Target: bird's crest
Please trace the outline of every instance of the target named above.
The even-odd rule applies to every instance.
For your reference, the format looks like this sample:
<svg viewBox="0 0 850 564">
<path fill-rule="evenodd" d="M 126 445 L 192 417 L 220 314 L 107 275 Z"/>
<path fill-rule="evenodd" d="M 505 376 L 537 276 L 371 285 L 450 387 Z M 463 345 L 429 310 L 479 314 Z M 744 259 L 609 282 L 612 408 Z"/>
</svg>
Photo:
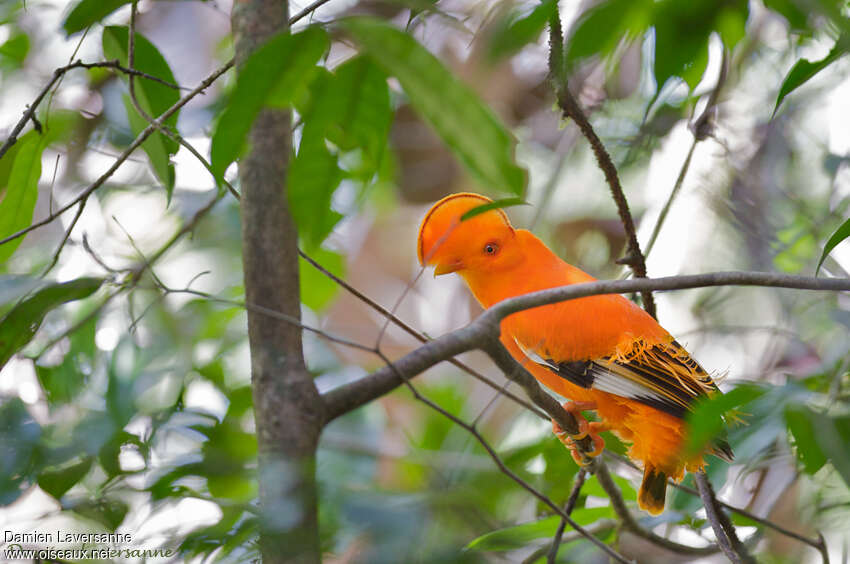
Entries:
<svg viewBox="0 0 850 564">
<path fill-rule="evenodd" d="M 418 235 L 417 253 L 420 264 L 425 265 L 431 259 L 438 248 L 461 223 L 462 216 L 468 211 L 493 202 L 490 198 L 474 193 L 456 193 L 445 197 L 434 204 L 422 220 Z M 487 217 L 494 218 L 510 227 L 512 227 L 507 215 L 500 207 L 475 216 L 469 220 Z"/>
</svg>

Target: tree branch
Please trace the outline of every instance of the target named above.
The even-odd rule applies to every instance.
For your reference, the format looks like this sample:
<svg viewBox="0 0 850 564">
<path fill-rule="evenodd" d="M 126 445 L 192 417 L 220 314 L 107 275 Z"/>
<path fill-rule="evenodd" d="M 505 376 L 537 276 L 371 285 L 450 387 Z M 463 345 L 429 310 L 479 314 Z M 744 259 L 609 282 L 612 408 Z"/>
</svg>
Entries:
<svg viewBox="0 0 850 564">
<path fill-rule="evenodd" d="M 565 118 L 572 118 L 591 146 L 599 167 L 602 171 L 608 184 L 626 234 L 628 243 L 627 255 L 616 262 L 630 266 L 636 278 L 645 278 L 647 274 L 645 258 L 640 248 L 633 219 L 614 163 L 577 101 L 569 89 L 564 62 L 564 47 L 559 10 L 557 8 L 550 20 L 550 75 L 554 85 L 558 105 Z M 640 291 L 644 307 L 649 314 L 656 318 L 656 309 L 654 300 L 650 291 Z"/>
<path fill-rule="evenodd" d="M 251 359 L 252 390 L 258 445 L 259 502 L 262 514 L 260 522 L 260 550 L 264 563 L 288 562 L 319 563 L 321 559 L 318 519 L 318 493 L 315 472 L 317 447 L 324 420 L 323 405 L 313 379 L 304 362 L 301 329 L 296 323 L 280 323 L 265 314 L 248 309 L 248 334 Z M 253 123 L 247 144 L 250 148 L 239 164 L 241 194 L 242 254 L 246 302 L 280 313 L 300 322 L 301 309 L 297 246 L 298 234 L 288 203 L 286 189 L 292 138 L 290 109 L 264 108 Z M 289 3 L 278 0 L 241 0 L 233 4 L 231 19 L 237 65 L 241 67 L 256 50 L 271 37 L 289 29 Z"/>
<path fill-rule="evenodd" d="M 636 536 L 640 537 L 675 553 L 696 556 L 705 556 L 716 553 L 719 549 L 717 545 L 710 545 L 703 547 L 693 547 L 675 542 L 660 536 L 640 526 L 629 511 L 618 488 L 611 477 L 606 465 L 600 464 L 596 472 L 597 480 L 610 498 L 612 507 L 620 519 L 623 528 Z"/>
<path fill-rule="evenodd" d="M 450 357 L 485 345 L 487 339 L 494 335 L 500 321 L 512 313 L 540 306 L 595 295 L 633 292 L 637 291 L 686 289 L 719 286 L 755 286 L 824 291 L 850 291 L 850 279 L 829 279 L 760 272 L 733 271 L 704 274 L 675 276 L 651 279 L 613 280 L 577 284 L 549 289 L 512 298 L 495 304 L 469 325 L 444 335 L 423 345 L 396 362 L 396 366 L 404 375 L 411 375 L 428 368 Z M 359 380 L 337 387 L 323 394 L 327 422 L 393 390 L 401 383 L 392 371 L 385 367 Z"/>
<path fill-rule="evenodd" d="M 421 343 L 427 343 L 429 339 L 400 319 L 391 312 L 325 268 L 306 253 L 299 249 L 299 255 L 317 270 L 373 309 L 382 315 Z M 546 419 L 546 415 L 537 408 L 523 399 L 500 386 L 487 377 L 455 358 L 448 358 L 448 362 L 515 402 L 541 417 Z"/>
<path fill-rule="evenodd" d="M 570 516 L 575 506 L 587 476 L 587 469 L 581 468 L 576 476 L 569 496 L 564 508 L 564 513 Z M 563 536 L 567 523 L 566 519 L 562 519 L 557 529 L 547 556 L 547 564 L 556 564 L 557 556 L 560 546 L 563 540 Z"/>
<path fill-rule="evenodd" d="M 575 522 L 569 515 L 562 510 L 549 498 L 537 490 L 506 466 L 492 447 L 474 426 L 468 424 L 429 399 L 421 395 L 405 376 L 400 373 L 396 373 L 396 377 L 404 382 L 417 400 L 424 403 L 470 433 L 480 443 L 496 464 L 500 471 L 548 506 L 572 527 L 575 531 L 595 545 L 617 562 L 628 564 L 629 561 Z M 388 358 L 378 351 L 387 366 L 393 369 L 394 365 Z M 561 411 L 566 414 L 567 412 L 558 406 Z M 506 354 L 508 353 L 499 345 Z"/>
<path fill-rule="evenodd" d="M 721 509 L 719 505 L 711 485 L 704 471 L 695 472 L 695 480 L 706 511 L 706 515 L 713 528 L 719 546 L 726 556 L 735 564 L 755 564 L 755 560 L 751 557 L 743 544 L 738 538 L 733 526 Z"/>
</svg>

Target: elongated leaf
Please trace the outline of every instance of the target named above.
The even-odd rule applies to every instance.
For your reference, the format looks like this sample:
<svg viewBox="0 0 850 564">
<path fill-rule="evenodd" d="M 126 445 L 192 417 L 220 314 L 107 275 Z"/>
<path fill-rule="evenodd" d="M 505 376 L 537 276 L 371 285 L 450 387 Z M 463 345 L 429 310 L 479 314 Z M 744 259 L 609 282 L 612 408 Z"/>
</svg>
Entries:
<svg viewBox="0 0 850 564">
<path fill-rule="evenodd" d="M 793 437 L 797 455 L 807 474 L 814 474 L 825 464 L 827 459 L 820 447 L 816 437 L 817 431 L 813 425 L 811 411 L 805 406 L 794 405 L 788 407 L 785 412 L 785 418 L 788 429 Z"/>
<path fill-rule="evenodd" d="M 486 187 L 521 195 L 525 192 L 526 174 L 515 162 L 514 155 L 516 141 L 492 112 L 471 89 L 454 76 L 443 64 L 410 35 L 393 27 L 384 21 L 368 17 L 355 17 L 342 21 L 342 26 L 367 53 L 390 74 L 399 80 L 414 108 L 431 126 L 477 179 Z"/>
<path fill-rule="evenodd" d="M 81 461 L 55 469 L 43 471 L 39 476 L 37 481 L 40 488 L 53 497 L 58 500 L 72 487 L 86 475 L 91 467 L 93 460 L 91 457 L 87 457 Z"/>
<path fill-rule="evenodd" d="M 466 212 L 461 217 L 461 221 L 464 221 L 481 214 L 494 209 L 501 209 L 507 207 L 521 205 L 529 205 L 529 203 L 520 198 L 504 198 L 473 208 Z"/>
<path fill-rule="evenodd" d="M 29 37 L 25 33 L 20 33 L 12 36 L 0 46 L 0 68 L 11 68 L 16 69 L 21 67 L 29 51 L 30 47 Z"/>
<path fill-rule="evenodd" d="M 530 43 L 536 42 L 547 25 L 550 18 L 555 12 L 557 8 L 557 2 L 553 0 L 544 0 L 525 16 L 519 17 L 512 13 L 497 27 L 488 41 L 488 54 L 491 60 L 497 60 L 512 55 Z"/>
<path fill-rule="evenodd" d="M 307 123 L 298 152 L 289 169 L 287 194 L 291 211 L 298 227 L 299 234 L 311 248 L 317 248 L 343 216 L 330 208 L 331 197 L 342 179 L 342 172 L 339 167 L 337 157 L 331 153 L 321 135 L 313 131 L 313 124 Z"/>
<path fill-rule="evenodd" d="M 51 404 L 70 402 L 77 394 L 83 390 L 85 383 L 91 373 L 94 360 L 97 318 L 92 318 L 71 334 L 69 340 L 70 346 L 61 363 L 51 366 L 43 366 L 36 364 L 35 368 L 37 376 L 45 392 L 47 401 Z"/>
<path fill-rule="evenodd" d="M 475 539 L 468 544 L 466 548 L 483 551 L 503 551 L 516 549 L 526 546 L 529 542 L 542 538 L 550 538 L 554 536 L 562 518 L 556 515 L 547 518 L 510 527 L 490 532 Z M 586 525 L 604 519 L 614 517 L 613 510 L 610 506 L 605 507 L 579 508 L 574 510 L 570 517 L 580 525 Z"/>
<path fill-rule="evenodd" d="M 18 146 L 14 161 L 9 172 L 8 183 L 2 191 L 3 196 L 0 202 L 0 238 L 13 234 L 30 225 L 33 215 L 38 194 L 38 181 L 41 175 L 41 156 L 45 145 L 44 141 L 36 131 L 30 131 L 18 140 Z M 5 262 L 14 252 L 21 243 L 25 237 L 19 237 L 0 246 L 0 262 Z"/>
<path fill-rule="evenodd" d="M 699 401 L 687 417 L 689 431 L 684 450 L 687 455 L 694 455 L 703 451 L 711 440 L 723 434 L 726 423 L 723 417 L 737 409 L 759 398 L 765 393 L 765 389 L 754 385 L 742 385 L 724 394 L 719 394 L 709 399 Z"/>
<path fill-rule="evenodd" d="M 68 35 L 81 31 L 93 24 L 98 22 L 122 6 L 128 3 L 131 0 L 80 0 L 69 13 L 63 24 L 63 28 Z"/>
<path fill-rule="evenodd" d="M 142 146 L 149 158 L 155 174 L 167 189 L 169 201 L 174 187 L 174 170 L 170 158 L 179 148 L 176 142 L 161 133 L 154 133 Z M 136 77 L 134 81 L 136 97 L 141 107 L 149 116 L 156 118 L 179 100 L 180 95 L 178 90 L 152 80 Z M 134 41 L 134 67 L 139 70 L 173 84 L 175 83 L 174 75 L 165 59 L 156 47 L 142 35 L 136 33 Z M 108 59 L 116 59 L 126 66 L 128 59 L 128 47 L 129 29 L 124 26 L 111 26 L 104 29 L 102 41 L 104 54 Z M 149 125 L 148 121 L 140 115 L 127 97 L 125 103 L 132 132 L 136 135 Z M 180 112 L 176 112 L 164 122 L 167 127 L 175 129 Z"/>
<path fill-rule="evenodd" d="M 296 103 L 304 125 L 300 146 L 289 173 L 287 193 L 300 235 L 311 248 L 316 248 L 342 216 L 331 209 L 331 198 L 345 173 L 339 165 L 337 152 L 359 150 L 361 164 L 351 175 L 356 175 L 367 183 L 378 171 L 386 147 L 391 115 L 388 86 L 384 72 L 367 56 L 357 56 L 342 64 L 333 73 L 319 68 L 308 90 Z M 334 149 L 329 148 L 326 139 L 334 144 Z"/>
<path fill-rule="evenodd" d="M 816 275 L 818 274 L 819 270 L 829 253 L 840 243 L 849 237 L 850 237 L 850 219 L 848 219 L 834 232 L 824 247 L 823 251 L 816 268 Z"/>
<path fill-rule="evenodd" d="M 813 62 L 806 59 L 800 59 L 793 65 L 784 79 L 779 91 L 775 105 L 773 114 L 775 114 L 785 97 L 808 81 L 821 71 L 844 55 L 850 52 L 850 35 L 846 35 L 839 38 L 835 45 L 823 59 Z"/>
<path fill-rule="evenodd" d="M 595 55 L 607 55 L 618 46 L 624 37 L 631 37 L 643 32 L 651 24 L 652 2 L 645 0 L 607 0 L 596 5 L 582 15 L 567 44 L 567 62 L 572 63 L 580 59 Z"/>
<path fill-rule="evenodd" d="M 299 278 L 301 290 L 300 294 L 302 302 L 308 307 L 315 311 L 319 311 L 328 305 L 339 289 L 338 285 L 302 258 L 299 258 L 300 273 Z M 329 271 L 339 277 L 344 277 L 344 257 L 337 253 L 320 248 L 310 253 L 310 257 L 312 258 Z"/>
<path fill-rule="evenodd" d="M 31 291 L 43 285 L 43 281 L 35 277 L 11 275 L 0 275 L 0 311 L 3 311 L 4 306 L 12 307 L 15 301 L 24 296 Z"/>
<path fill-rule="evenodd" d="M 49 285 L 37 291 L 31 296 L 13 308 L 0 322 L 0 368 L 5 365 L 9 358 L 27 344 L 36 333 L 45 315 L 53 309 L 67 302 L 82 299 L 94 293 L 100 286 L 103 280 L 99 278 L 80 278 L 69 282 Z"/>
<path fill-rule="evenodd" d="M 154 133 L 140 145 L 148 156 L 151 166 L 157 178 L 162 182 L 166 189 L 167 197 L 169 204 L 172 196 L 175 180 L 175 174 L 174 165 L 171 161 L 171 157 L 176 153 L 177 147 L 170 138 L 160 133 Z M 136 135 L 147 127 L 149 123 L 144 117 L 139 114 L 133 105 L 129 95 L 124 95 L 123 100 L 131 130 Z"/>
<path fill-rule="evenodd" d="M 39 441 L 42 435 L 42 430 L 38 422 L 31 416 L 23 402 L 17 396 L 0 403 L 0 505 L 8 505 L 17 499 L 29 485 L 32 479 L 34 453 L 37 449 Z"/>
<path fill-rule="evenodd" d="M 101 524 L 109 531 L 115 531 L 123 521 L 129 509 L 128 505 L 122 501 L 114 499 L 102 499 L 100 500 L 85 500 L 70 507 L 74 512 L 81 516 Z"/>
<path fill-rule="evenodd" d="M 343 150 L 362 149 L 374 168 L 378 166 L 386 145 L 392 116 L 389 92 L 386 75 L 369 57 L 357 56 L 344 63 L 334 70 L 334 76 L 332 88 L 334 95 L 323 99 L 334 104 L 339 109 L 319 108 L 324 112 L 333 112 L 335 119 L 326 132 L 327 138 Z"/>
<path fill-rule="evenodd" d="M 824 456 L 828 458 L 846 484 L 850 487 L 850 453 L 846 447 L 850 441 L 850 419 L 846 416 L 831 416 L 808 409 L 806 413 L 810 421 L 812 428 L 816 430 L 814 437 Z"/>
<path fill-rule="evenodd" d="M 284 106 L 289 104 L 311 77 L 316 63 L 328 47 L 328 35 L 319 27 L 312 26 L 297 34 L 282 34 L 272 39 L 253 54 L 245 63 L 239 73 L 233 94 L 217 125 L 212 139 L 211 164 L 216 177 L 221 180 L 227 167 L 241 155 L 248 134 L 260 110 L 266 105 Z"/>
<path fill-rule="evenodd" d="M 711 33 L 717 31 L 727 48 L 732 49 L 743 36 L 745 26 L 749 13 L 749 3 L 745 0 L 732 0 L 720 3 L 713 0 L 693 0 L 689 2 L 682 2 L 678 0 L 662 0 L 654 3 L 653 21 L 655 29 L 654 73 L 658 89 L 662 88 L 669 78 L 675 76 L 682 78 L 692 91 L 700 81 L 705 71 L 708 60 L 708 40 Z"/>
</svg>

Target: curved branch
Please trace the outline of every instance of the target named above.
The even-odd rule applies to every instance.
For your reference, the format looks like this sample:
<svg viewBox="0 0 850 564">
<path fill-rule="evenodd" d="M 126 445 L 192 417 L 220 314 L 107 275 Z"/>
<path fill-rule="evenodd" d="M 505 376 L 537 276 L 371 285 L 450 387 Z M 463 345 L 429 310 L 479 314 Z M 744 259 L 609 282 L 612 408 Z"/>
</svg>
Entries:
<svg viewBox="0 0 850 564">
<path fill-rule="evenodd" d="M 570 91 L 564 66 L 564 49 L 559 10 L 557 8 L 550 20 L 550 75 L 553 81 L 558 106 L 566 118 L 572 118 L 591 146 L 599 167 L 602 171 L 608 184 L 626 234 L 628 243 L 627 255 L 616 262 L 630 267 L 636 277 L 645 278 L 647 274 L 645 259 L 637 239 L 635 224 L 614 163 L 574 96 Z M 656 306 L 650 290 L 641 290 L 644 308 L 652 317 L 656 317 Z"/>
</svg>

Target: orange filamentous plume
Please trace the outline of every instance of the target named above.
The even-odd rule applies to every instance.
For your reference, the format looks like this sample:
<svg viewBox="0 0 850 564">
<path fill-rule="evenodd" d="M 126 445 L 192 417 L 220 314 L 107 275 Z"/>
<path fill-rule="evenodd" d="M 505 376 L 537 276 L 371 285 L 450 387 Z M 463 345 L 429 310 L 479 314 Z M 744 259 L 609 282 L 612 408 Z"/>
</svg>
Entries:
<svg viewBox="0 0 850 564">
<path fill-rule="evenodd" d="M 645 472 L 638 497 L 639 507 L 655 515 L 664 510 L 667 477 L 680 481 L 686 469 L 692 471 L 704 467 L 703 456 L 685 457 L 681 450 L 687 430 L 684 418 L 697 399 L 720 392 L 710 376 L 652 317 L 621 295 L 598 295 L 535 308 L 510 315 L 501 322 L 501 341 L 511 354 L 545 386 L 571 400 L 564 407 L 573 411 L 595 409 L 601 421 L 590 425 L 588 431 L 598 446 L 603 444 L 597 432 L 608 429 L 630 445 L 629 457 L 643 464 Z M 429 210 L 422 222 L 418 238 L 418 259 L 423 266 L 435 266 L 435 275 L 455 272 L 463 278 L 480 304 L 486 308 L 505 299 L 548 288 L 595 280 L 591 276 L 560 259 L 541 241 L 527 230 L 514 228 L 503 210 L 495 209 L 461 220 L 465 212 L 491 202 L 489 198 L 469 192 L 444 197 Z M 718 441 L 707 451 L 731 462 L 733 452 L 725 442 Z M 573 449 L 573 443 L 555 426 L 556 433 Z"/>
</svg>

